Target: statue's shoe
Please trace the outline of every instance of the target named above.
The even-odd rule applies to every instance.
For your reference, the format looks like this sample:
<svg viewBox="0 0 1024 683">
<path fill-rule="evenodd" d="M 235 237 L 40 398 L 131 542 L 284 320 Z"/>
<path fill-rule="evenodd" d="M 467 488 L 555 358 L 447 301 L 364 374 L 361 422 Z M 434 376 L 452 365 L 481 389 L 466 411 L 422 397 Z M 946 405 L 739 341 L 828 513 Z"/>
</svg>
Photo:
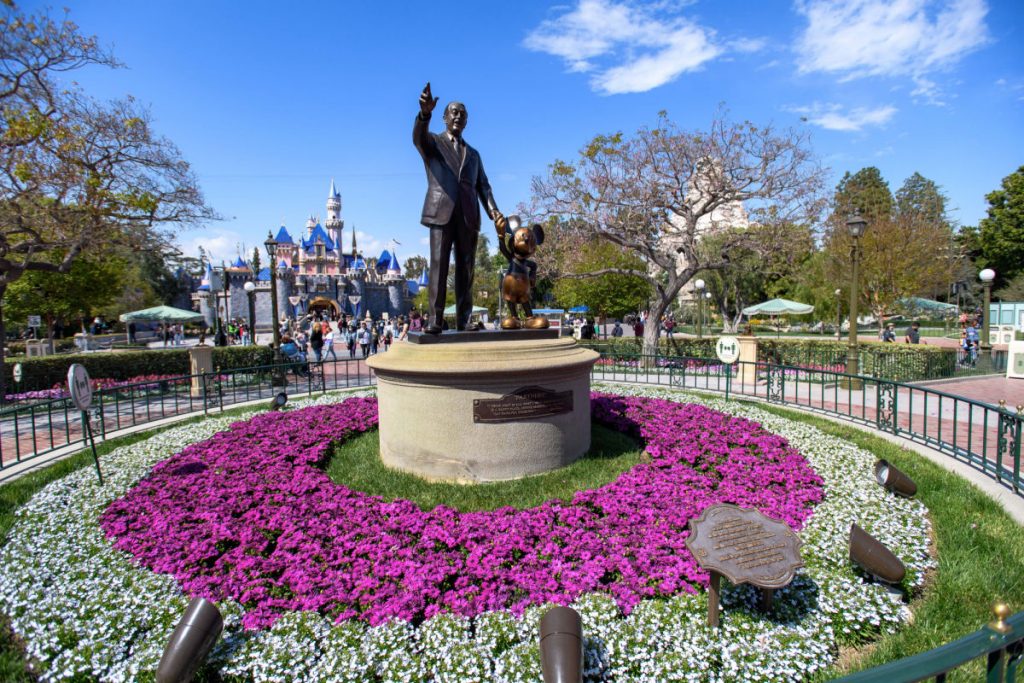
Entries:
<svg viewBox="0 0 1024 683">
<path fill-rule="evenodd" d="M 522 325 L 521 321 L 517 318 L 509 316 L 503 319 L 501 323 L 501 328 L 506 330 L 510 330 L 521 329 Z"/>
<path fill-rule="evenodd" d="M 442 327 L 439 325 L 429 325 L 424 328 L 423 332 L 427 334 L 438 335 L 442 333 Z"/>
<path fill-rule="evenodd" d="M 547 329 L 549 326 L 549 322 L 547 318 L 542 316 L 532 316 L 525 321 L 525 328 L 530 329 Z"/>
</svg>

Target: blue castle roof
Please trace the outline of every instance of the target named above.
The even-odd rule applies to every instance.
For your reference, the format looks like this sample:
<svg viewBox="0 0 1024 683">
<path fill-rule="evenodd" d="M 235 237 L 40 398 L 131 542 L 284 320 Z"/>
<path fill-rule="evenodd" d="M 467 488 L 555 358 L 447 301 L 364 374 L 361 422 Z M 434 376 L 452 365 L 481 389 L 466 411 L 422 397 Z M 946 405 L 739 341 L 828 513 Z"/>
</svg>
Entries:
<svg viewBox="0 0 1024 683">
<path fill-rule="evenodd" d="M 265 267 L 257 274 L 256 279 L 258 281 L 265 282 L 269 282 L 271 278 L 270 270 L 269 267 Z"/>
<path fill-rule="evenodd" d="M 279 244 L 294 244 L 292 237 L 290 235 L 283 224 L 279 230 L 275 239 Z"/>
<path fill-rule="evenodd" d="M 400 272 L 401 269 L 396 253 L 392 252 L 389 260 L 387 266 L 388 271 Z"/>
<path fill-rule="evenodd" d="M 391 256 L 390 252 L 386 249 L 382 251 L 376 263 L 375 267 L 377 272 L 383 274 L 387 269 Z"/>
<path fill-rule="evenodd" d="M 428 273 L 425 268 L 421 274 L 421 275 L 417 281 L 416 281 L 419 287 L 425 287 L 429 286 L 429 278 Z"/>
<path fill-rule="evenodd" d="M 234 268 L 244 269 L 248 269 L 248 266 L 239 255 L 236 260 L 231 267 Z"/>
<path fill-rule="evenodd" d="M 318 239 L 323 242 L 327 251 L 335 251 L 335 243 L 318 222 L 312 230 L 308 239 L 303 239 L 301 243 L 301 247 L 308 252 L 312 250 Z"/>
<path fill-rule="evenodd" d="M 407 290 L 410 296 L 415 296 L 419 293 L 420 287 L 416 280 L 407 280 Z"/>
<path fill-rule="evenodd" d="M 211 264 L 207 264 L 207 268 L 205 273 L 202 278 L 200 286 L 198 287 L 198 291 L 210 291 L 212 281 L 213 273 Z"/>
</svg>

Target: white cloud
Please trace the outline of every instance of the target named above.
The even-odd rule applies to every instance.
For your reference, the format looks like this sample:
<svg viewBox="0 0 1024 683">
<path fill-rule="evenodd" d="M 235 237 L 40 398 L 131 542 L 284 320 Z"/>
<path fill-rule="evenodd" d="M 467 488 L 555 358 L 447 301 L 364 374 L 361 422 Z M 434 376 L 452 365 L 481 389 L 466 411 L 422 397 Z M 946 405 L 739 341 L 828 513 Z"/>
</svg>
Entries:
<svg viewBox="0 0 1024 683">
<path fill-rule="evenodd" d="M 847 79 L 869 76 L 909 76 L 916 79 L 917 93 L 933 100 L 937 93 L 936 84 L 922 77 L 926 74 L 950 66 L 988 41 L 985 19 L 988 9 L 985 0 L 852 0 L 845 2 L 830 0 L 798 0 L 796 8 L 809 22 L 797 41 L 800 71 L 833 73 Z"/>
<path fill-rule="evenodd" d="M 729 48 L 734 51 L 742 53 L 751 53 L 758 52 L 766 48 L 769 45 L 767 39 L 761 38 L 739 38 L 729 43 Z"/>
<path fill-rule="evenodd" d="M 844 132 L 856 132 L 867 126 L 881 126 L 888 122 L 898 110 L 890 105 L 873 108 L 858 107 L 844 113 L 842 105 L 833 103 L 825 104 L 815 103 L 810 106 L 786 108 L 791 112 L 800 114 L 805 121 L 828 130 L 832 130 Z"/>
<path fill-rule="evenodd" d="M 377 257 L 384 248 L 384 244 L 379 240 L 373 236 L 362 231 L 356 230 L 357 246 L 358 250 L 365 256 L 372 256 Z"/>
<path fill-rule="evenodd" d="M 525 38 L 524 46 L 529 49 L 561 57 L 571 72 L 591 73 L 591 88 L 605 94 L 617 94 L 647 91 L 670 82 L 686 71 L 694 70 L 723 53 L 723 48 L 714 43 L 714 32 L 681 16 L 665 14 L 663 3 L 645 6 L 611 0 L 580 0 L 575 8 L 554 19 L 544 21 Z M 754 41 L 736 42 L 748 51 L 761 46 Z"/>
<path fill-rule="evenodd" d="M 186 233 L 187 239 L 181 240 L 181 252 L 187 256 L 197 257 L 201 246 L 213 264 L 218 265 L 223 261 L 229 263 L 233 262 L 238 256 L 239 245 L 245 242 L 241 234 L 226 230 L 211 230 L 207 228 L 201 233 Z"/>
</svg>

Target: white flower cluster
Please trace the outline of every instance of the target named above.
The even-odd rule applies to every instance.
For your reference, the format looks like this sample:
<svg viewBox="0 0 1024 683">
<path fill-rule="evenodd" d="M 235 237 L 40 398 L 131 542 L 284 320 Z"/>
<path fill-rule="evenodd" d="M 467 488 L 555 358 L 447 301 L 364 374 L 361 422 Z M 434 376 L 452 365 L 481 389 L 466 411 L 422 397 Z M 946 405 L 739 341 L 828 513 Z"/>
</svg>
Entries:
<svg viewBox="0 0 1024 683">
<path fill-rule="evenodd" d="M 826 495 L 802 532 L 805 568 L 787 588 L 777 590 L 770 614 L 758 611 L 759 592 L 748 586 L 722 585 L 722 624 L 718 630 L 706 626 L 707 596 L 703 594 L 644 601 L 625 618 L 611 598 L 603 594 L 584 595 L 572 605 L 582 616 L 585 638 L 586 681 L 800 681 L 831 662 L 840 644 L 856 643 L 894 629 L 910 615 L 902 596 L 873 583 L 847 559 L 849 526 L 854 521 L 889 546 L 909 567 L 904 589 L 913 592 L 933 564 L 928 555 L 929 526 L 923 504 L 889 495 L 872 481 L 873 455 L 814 429 L 748 406 L 664 390 L 600 386 L 598 390 L 698 401 L 712 408 L 756 420 L 801 451 L 824 480 Z M 159 435 L 103 456 L 106 485 L 100 488 L 90 467 L 44 487 L 18 514 L 8 542 L 0 552 L 0 612 L 6 613 L 43 681 L 151 681 L 167 640 L 188 601 L 173 578 L 137 566 L 129 555 L 113 550 L 97 523 L 99 515 L 111 501 L 127 492 L 158 462 L 181 450 L 182 445 L 206 439 L 250 414 L 170 428 Z M 485 613 L 471 619 L 442 614 L 416 627 L 402 621 L 371 627 L 359 622 L 333 623 L 317 613 L 292 613 L 262 632 L 241 629 L 242 606 L 227 600 L 217 604 L 225 618 L 225 632 L 207 662 L 226 681 L 294 681 L 467 683 L 487 680 L 508 683 L 542 682 L 538 634 L 540 617 L 549 606 L 531 606 L 520 618 L 504 612 Z M 368 391 L 292 400 L 288 408 L 335 402 Z"/>
</svg>

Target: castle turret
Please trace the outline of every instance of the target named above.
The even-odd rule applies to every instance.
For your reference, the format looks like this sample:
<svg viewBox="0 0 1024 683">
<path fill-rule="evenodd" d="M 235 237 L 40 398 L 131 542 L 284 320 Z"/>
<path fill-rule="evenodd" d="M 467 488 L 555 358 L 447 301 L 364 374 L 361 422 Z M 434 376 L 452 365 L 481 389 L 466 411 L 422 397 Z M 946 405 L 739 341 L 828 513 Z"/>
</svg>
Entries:
<svg viewBox="0 0 1024 683">
<path fill-rule="evenodd" d="M 336 188 L 333 177 L 332 179 L 326 206 L 327 212 L 324 226 L 329 236 L 338 247 L 337 254 L 339 267 L 343 261 L 340 247 L 343 233 L 344 221 L 340 218 L 340 214 L 342 205 L 340 193 Z"/>
</svg>

